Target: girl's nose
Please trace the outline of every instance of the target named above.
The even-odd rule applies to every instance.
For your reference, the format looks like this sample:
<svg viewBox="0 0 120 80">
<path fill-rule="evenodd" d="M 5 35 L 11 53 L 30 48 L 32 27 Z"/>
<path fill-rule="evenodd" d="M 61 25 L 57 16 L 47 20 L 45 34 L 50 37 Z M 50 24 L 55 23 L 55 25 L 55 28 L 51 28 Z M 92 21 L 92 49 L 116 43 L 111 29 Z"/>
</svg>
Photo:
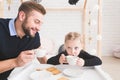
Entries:
<svg viewBox="0 0 120 80">
<path fill-rule="evenodd" d="M 75 56 L 75 50 L 73 48 L 71 52 L 73 56 L 74 54 Z"/>
</svg>

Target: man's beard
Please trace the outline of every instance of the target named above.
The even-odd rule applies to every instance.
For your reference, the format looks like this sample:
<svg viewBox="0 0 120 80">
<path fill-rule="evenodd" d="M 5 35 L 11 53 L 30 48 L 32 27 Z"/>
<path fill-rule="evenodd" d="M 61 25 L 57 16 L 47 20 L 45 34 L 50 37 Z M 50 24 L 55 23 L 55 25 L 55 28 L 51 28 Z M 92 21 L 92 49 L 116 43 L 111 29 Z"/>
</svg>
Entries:
<svg viewBox="0 0 120 80">
<path fill-rule="evenodd" d="M 26 27 L 27 22 L 27 18 L 26 18 L 23 23 L 22 26 L 22 28 L 25 34 L 30 37 L 33 38 L 35 37 L 35 35 L 31 35 L 30 30 L 31 29 Z"/>
</svg>

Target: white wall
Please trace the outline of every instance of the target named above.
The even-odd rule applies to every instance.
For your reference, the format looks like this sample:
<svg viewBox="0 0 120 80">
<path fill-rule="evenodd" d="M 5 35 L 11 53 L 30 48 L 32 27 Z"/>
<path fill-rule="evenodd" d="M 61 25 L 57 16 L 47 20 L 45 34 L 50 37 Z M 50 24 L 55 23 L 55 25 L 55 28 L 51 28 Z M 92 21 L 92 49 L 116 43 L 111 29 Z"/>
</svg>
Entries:
<svg viewBox="0 0 120 80">
<path fill-rule="evenodd" d="M 102 0 L 103 2 L 103 6 L 102 10 L 103 8 L 102 15 L 103 15 L 102 20 L 102 33 L 103 37 L 102 44 L 102 53 L 105 55 L 111 55 L 112 51 L 115 47 L 117 45 L 119 45 L 120 47 L 120 0 Z"/>
<path fill-rule="evenodd" d="M 65 34 L 71 31 L 76 31 L 81 33 L 81 29 L 82 19 L 81 21 L 82 13 L 81 15 L 80 11 L 72 11 L 66 10 L 68 11 L 47 11 L 47 13 L 45 17 L 45 21 L 40 32 L 41 36 L 43 36 L 51 39 L 52 37 L 56 43 L 56 48 L 57 50 L 58 46 L 64 42 L 64 38 Z M 105 55 L 111 55 L 113 49 L 115 45 L 120 45 L 120 26 L 119 28 L 120 22 L 120 5 L 120 0 L 102 0 L 102 54 Z M 41 4 L 42 4 L 46 7 L 54 7 L 59 8 L 59 6 L 63 7 L 69 7 L 73 8 L 74 7 L 78 7 L 82 5 L 83 0 L 80 0 L 78 4 L 77 2 L 77 5 L 70 5 L 68 4 L 68 0 L 42 0 Z M 6 1 L 7 0 L 4 0 L 4 17 L 16 17 L 18 7 L 20 4 L 20 0 L 13 0 L 12 2 L 11 9 L 12 10 L 8 11 L 8 5 Z M 91 33 L 93 37 L 92 48 L 96 47 L 96 29 L 97 29 L 96 27 L 92 27 L 92 33 Z M 90 0 L 90 5 L 88 8 L 92 6 L 93 6 L 94 1 L 97 1 L 95 0 Z M 89 35 L 89 28 L 87 24 L 87 26 L 86 33 L 88 37 Z M 92 46 L 89 44 L 89 41 L 87 41 L 87 45 L 88 44 L 87 48 L 89 48 Z M 94 18 L 96 18 L 97 14 L 94 14 Z M 87 13 L 87 18 L 89 17 Z M 87 36 L 86 40 L 88 38 Z"/>
<path fill-rule="evenodd" d="M 17 16 L 17 14 L 18 8 L 21 3 L 20 4 L 20 0 L 15 0 L 13 1 L 11 0 L 11 5 L 8 4 L 7 0 L 3 0 L 4 2 L 4 18 L 13 18 Z M 10 10 L 8 10 L 8 8 L 10 5 Z"/>
</svg>

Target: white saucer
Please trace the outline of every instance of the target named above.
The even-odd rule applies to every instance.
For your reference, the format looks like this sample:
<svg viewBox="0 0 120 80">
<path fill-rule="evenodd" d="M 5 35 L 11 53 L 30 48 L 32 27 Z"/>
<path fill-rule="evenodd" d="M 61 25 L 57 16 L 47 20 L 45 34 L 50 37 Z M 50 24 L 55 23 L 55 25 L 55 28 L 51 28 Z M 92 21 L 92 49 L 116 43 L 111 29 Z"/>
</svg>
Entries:
<svg viewBox="0 0 120 80">
<path fill-rule="evenodd" d="M 41 70 L 43 71 L 36 71 L 30 74 L 30 78 L 33 80 L 47 80 L 48 77 L 49 79 L 52 75 L 53 74 L 45 70 Z"/>
<path fill-rule="evenodd" d="M 79 77 L 83 74 L 83 70 L 77 69 L 69 68 L 64 70 L 63 69 L 63 74 L 68 76 L 71 77 Z"/>
</svg>

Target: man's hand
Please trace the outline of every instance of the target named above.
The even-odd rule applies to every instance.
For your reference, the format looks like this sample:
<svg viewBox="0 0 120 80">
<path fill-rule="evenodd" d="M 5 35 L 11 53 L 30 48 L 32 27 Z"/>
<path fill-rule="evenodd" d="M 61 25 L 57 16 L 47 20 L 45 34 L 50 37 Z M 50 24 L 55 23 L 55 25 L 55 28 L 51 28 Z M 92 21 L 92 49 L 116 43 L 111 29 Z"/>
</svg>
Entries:
<svg viewBox="0 0 120 80">
<path fill-rule="evenodd" d="M 22 66 L 28 63 L 34 59 L 35 55 L 34 56 L 34 51 L 32 50 L 28 50 L 26 51 L 22 51 L 18 57 L 16 59 L 16 66 L 20 67 L 21 66 Z"/>
</svg>

